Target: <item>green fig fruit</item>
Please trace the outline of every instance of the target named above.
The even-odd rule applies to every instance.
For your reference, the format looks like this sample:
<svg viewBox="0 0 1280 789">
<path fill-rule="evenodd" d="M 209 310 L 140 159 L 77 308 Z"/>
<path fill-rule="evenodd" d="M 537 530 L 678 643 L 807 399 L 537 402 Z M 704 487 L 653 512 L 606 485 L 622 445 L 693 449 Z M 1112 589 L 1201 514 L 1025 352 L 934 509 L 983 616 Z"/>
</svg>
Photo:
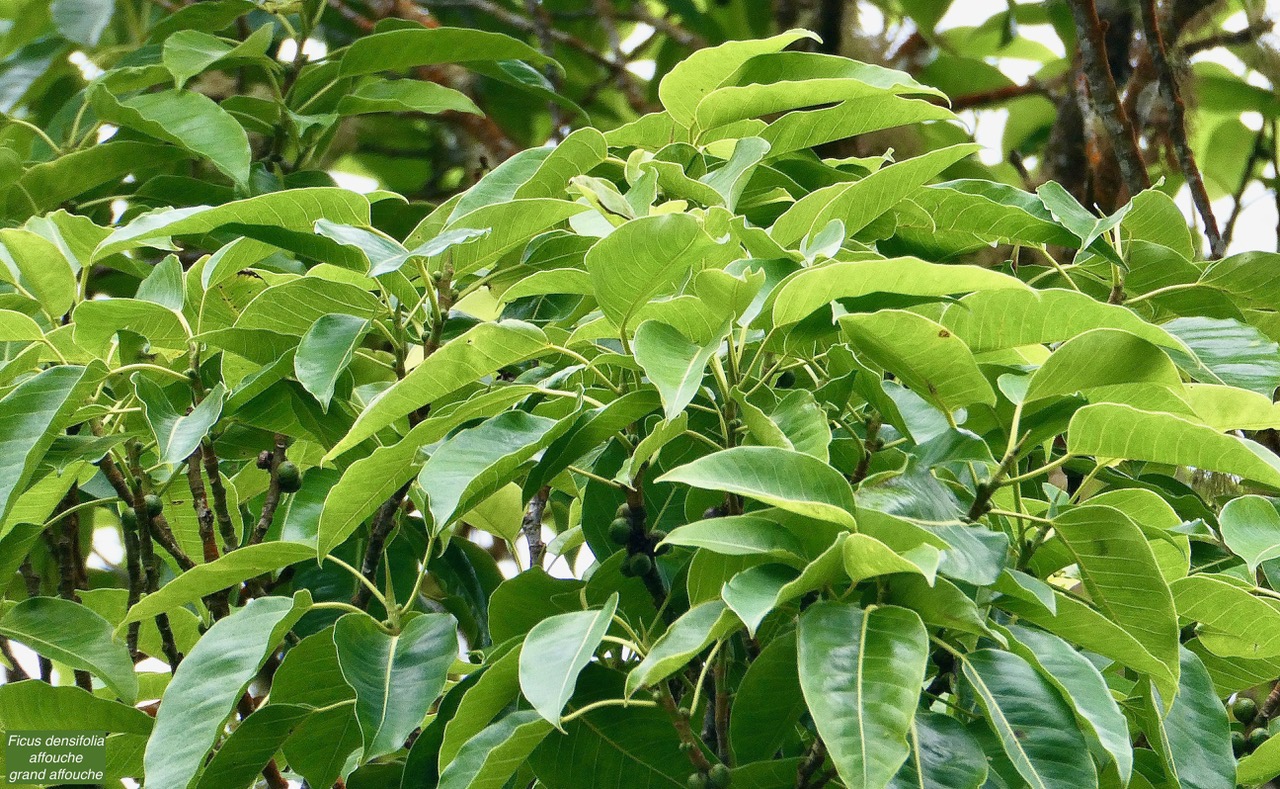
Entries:
<svg viewBox="0 0 1280 789">
<path fill-rule="evenodd" d="M 1232 705 L 1232 713 L 1236 720 L 1243 724 L 1248 725 L 1253 722 L 1258 712 L 1258 707 L 1256 702 L 1252 699 L 1248 697 L 1238 697 Z"/>
<path fill-rule="evenodd" d="M 296 464 L 290 461 L 283 461 L 277 469 L 280 490 L 286 493 L 295 493 L 301 488 L 301 474 Z"/>
<path fill-rule="evenodd" d="M 153 517 L 161 514 L 163 507 L 163 500 L 157 494 L 148 494 L 145 498 L 145 503 L 148 514 Z"/>
<path fill-rule="evenodd" d="M 616 544 L 620 545 L 624 545 L 628 543 L 632 535 L 632 528 L 628 519 L 620 517 L 611 522 L 609 528 L 608 532 L 610 540 Z"/>
</svg>

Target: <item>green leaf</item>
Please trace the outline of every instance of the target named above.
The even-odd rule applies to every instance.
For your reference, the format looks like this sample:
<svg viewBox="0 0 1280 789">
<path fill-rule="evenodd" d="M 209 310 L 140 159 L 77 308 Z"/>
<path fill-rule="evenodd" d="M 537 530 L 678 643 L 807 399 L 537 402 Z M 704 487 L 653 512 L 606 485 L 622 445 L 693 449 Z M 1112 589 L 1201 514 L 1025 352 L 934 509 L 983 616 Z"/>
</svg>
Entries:
<svg viewBox="0 0 1280 789">
<path fill-rule="evenodd" d="M 1223 540 L 1233 553 L 1245 560 L 1251 574 L 1255 573 L 1259 565 L 1270 559 L 1280 557 L 1280 513 L 1271 501 L 1260 496 L 1248 495 L 1229 501 L 1223 508 L 1219 517 L 1220 530 Z"/>
<path fill-rule="evenodd" d="M 59 33 L 68 40 L 90 47 L 96 46 L 102 34 L 110 24 L 116 4 L 110 0 L 54 0 L 49 6 L 49 13 Z"/>
<path fill-rule="evenodd" d="M 1076 563 L 1082 580 L 1094 605 L 1107 617 L 1122 627 L 1151 654 L 1175 671 L 1178 664 L 1178 615 L 1175 611 L 1173 597 L 1160 572 L 1150 545 L 1139 527 L 1123 513 L 1111 507 L 1085 505 L 1066 511 L 1054 519 L 1054 529 Z"/>
<path fill-rule="evenodd" d="M 22 382 L 0 400 L 0 523 L 4 522 L 20 494 L 27 488 L 38 465 L 66 421 L 80 404 L 79 399 L 85 395 L 89 384 L 94 383 L 99 376 L 88 368 L 76 366 L 59 366 L 50 368 Z"/>
<path fill-rule="evenodd" d="M 252 154 L 245 130 L 233 117 L 207 96 L 193 91 L 170 90 L 140 94 L 121 101 L 103 89 L 99 88 L 92 93 L 93 106 L 101 119 L 176 145 L 209 160 L 215 167 L 241 186 L 248 187 Z"/>
<path fill-rule="evenodd" d="M 33 319 L 22 313 L 10 310 L 0 310 L 0 342 L 22 342 L 39 341 L 43 338 L 44 334 L 40 327 Z"/>
<path fill-rule="evenodd" d="M 180 413 L 174 406 L 162 388 L 142 373 L 136 373 L 132 378 L 136 394 L 141 402 L 145 419 L 156 437 L 161 462 L 176 467 L 185 462 L 207 436 L 220 417 L 225 396 L 225 389 L 220 381 L 202 401 L 187 413 Z"/>
<path fill-rule="evenodd" d="M 421 723 L 443 688 L 448 670 L 458 654 L 456 621 L 450 616 L 442 614 L 421 614 L 410 619 L 398 635 L 387 634 L 369 615 L 347 614 L 335 625 L 334 640 L 343 677 L 356 693 L 355 710 L 363 740 L 362 762 L 399 750 L 406 739 Z"/>
<path fill-rule="evenodd" d="M 1072 712 L 1053 687 L 1026 661 L 1012 653 L 983 649 L 963 656 L 963 677 L 985 713 L 986 720 L 1019 774 L 1034 789 L 1076 789 L 1098 785 L 1098 777 L 1084 737 L 1076 726 Z"/>
<path fill-rule="evenodd" d="M 799 572 L 788 566 L 777 564 L 763 564 L 750 567 L 736 574 L 721 588 L 720 593 L 726 604 L 737 614 L 753 637 L 768 614 L 783 604 L 814 590 L 843 579 L 843 546 L 846 536 L 842 534 L 821 554 Z"/>
<path fill-rule="evenodd" d="M 565 706 L 573 695 L 578 676 L 591 659 L 610 627 L 619 596 L 614 592 L 600 611 L 585 611 L 555 615 L 541 621 L 526 635 L 519 662 L 520 689 L 541 717 L 563 732 L 560 719 Z"/>
<path fill-rule="evenodd" d="M 651 686 L 677 672 L 712 642 L 723 638 L 738 628 L 740 624 L 736 616 L 722 601 L 708 601 L 692 607 L 673 623 L 651 648 L 640 664 L 628 673 L 626 683 L 626 693 L 629 697 L 642 688 Z"/>
<path fill-rule="evenodd" d="M 598 303 L 605 316 L 619 329 L 626 329 L 636 312 L 655 297 L 674 294 L 680 286 L 712 261 L 722 259 L 728 250 L 714 241 L 691 214 L 666 214 L 630 220 L 591 247 L 586 256 L 586 265 Z"/>
<path fill-rule="evenodd" d="M 352 362 L 355 351 L 370 326 L 368 319 L 350 315 L 330 314 L 317 319 L 300 340 L 294 360 L 294 372 L 298 380 L 317 400 L 326 412 L 331 401 L 338 378 Z"/>
<path fill-rule="evenodd" d="M 843 559 L 845 571 L 854 584 L 879 576 L 900 573 L 919 574 L 932 586 L 941 556 L 941 551 L 932 545 L 922 544 L 901 555 L 876 538 L 863 534 L 851 534 L 844 540 Z"/>
<path fill-rule="evenodd" d="M 698 105 L 704 97 L 730 77 L 742 65 L 755 55 L 780 51 L 795 41 L 806 38 L 817 40 L 816 34 L 803 30 L 791 30 L 768 39 L 726 42 L 717 46 L 698 50 L 671 69 L 662 79 L 658 88 L 658 96 L 666 110 L 677 122 L 686 127 L 691 125 Z"/>
<path fill-rule="evenodd" d="M 753 555 L 765 555 L 803 567 L 804 549 L 799 540 L 791 531 L 774 521 L 754 515 L 741 515 L 703 519 L 674 529 L 661 543 L 703 549 L 730 556 Z"/>
<path fill-rule="evenodd" d="M 179 665 L 162 697 L 153 733 L 147 744 L 144 761 L 147 783 L 185 788 L 190 786 L 240 698 L 274 648 L 310 606 L 310 596 L 306 591 L 295 594 L 295 598 L 267 597 L 251 600 L 241 609 L 214 624 Z"/>
<path fill-rule="evenodd" d="M 1230 789 L 1236 785 L 1236 767 L 1230 739 L 1230 725 L 1225 708 L 1219 699 L 1207 671 L 1196 655 L 1183 647 L 1181 651 L 1181 669 L 1178 692 L 1171 702 L 1162 700 L 1158 691 L 1152 687 L 1152 705 L 1145 710 L 1144 728 L 1149 742 L 1162 757 L 1171 784 L 1189 789 Z M 1167 715 L 1160 713 L 1168 705 Z"/>
<path fill-rule="evenodd" d="M 801 616 L 798 628 L 798 662 L 802 690 L 817 729 L 841 778 L 847 785 L 874 788 L 887 787 L 910 753 L 907 739 L 919 700 L 919 690 L 924 680 L 929 649 L 928 634 L 918 615 L 909 610 L 887 605 L 865 611 L 852 604 L 827 601 L 813 605 Z"/>
<path fill-rule="evenodd" d="M 265 57 L 273 37 L 273 25 L 262 25 L 242 42 L 235 42 L 213 36 L 200 30 L 185 30 L 176 32 L 164 40 L 161 60 L 165 67 L 173 76 L 176 88 L 181 89 L 193 77 L 216 65 L 229 66 L 238 63 L 258 61 L 260 65 L 273 66 Z"/>
<path fill-rule="evenodd" d="M 55 321 L 71 309 L 77 293 L 76 275 L 71 266 L 56 245 L 31 231 L 11 228 L 0 230 L 0 281 L 8 281 L 20 285 L 39 301 L 42 309 Z"/>
<path fill-rule="evenodd" d="M 1045 206 L 1061 224 L 1080 240 L 1080 249 L 1090 248 L 1096 240 L 1105 239 L 1107 234 L 1117 227 L 1130 209 L 1131 205 L 1127 205 L 1109 217 L 1099 218 L 1088 211 L 1063 187 L 1054 180 L 1041 185 L 1037 190 L 1037 194 Z M 1118 264 L 1122 263 L 1117 253 L 1105 242 L 1097 249 Z"/>
<path fill-rule="evenodd" d="M 1072 416 L 1067 434 L 1068 452 L 1111 459 L 1129 459 L 1183 466 L 1234 474 L 1272 488 L 1280 488 L 1280 461 L 1269 451 L 1252 441 L 1228 435 L 1169 414 L 1146 412 L 1125 405 L 1101 403 L 1083 407 Z"/>
<path fill-rule="evenodd" d="M 275 192 L 219 205 L 159 210 L 141 215 L 114 231 L 98 245 L 93 254 L 95 261 L 120 252 L 173 236 L 199 236 L 228 225 L 244 225 L 240 232 L 252 237 L 263 228 L 269 228 L 273 238 L 279 240 L 282 232 L 312 236 L 315 223 L 322 218 L 342 225 L 367 226 L 371 220 L 368 197 L 341 188 L 316 187 Z"/>
<path fill-rule="evenodd" d="M 877 293 L 925 297 L 939 297 L 976 292 L 980 294 L 1011 291 L 1031 297 L 1034 293 L 1018 280 L 996 271 L 976 267 L 935 264 L 909 257 L 884 260 L 868 260 L 857 262 L 834 262 L 817 267 L 804 269 L 787 278 L 775 293 L 772 311 L 774 324 L 780 327 L 799 322 L 822 306 L 836 300 L 858 298 Z"/>
<path fill-rule="evenodd" d="M 736 447 L 710 454 L 668 472 L 655 481 L 682 483 L 696 488 L 738 494 L 790 512 L 855 528 L 853 493 L 848 481 L 834 468 L 807 454 L 771 447 Z"/>
<path fill-rule="evenodd" d="M 797 201 L 778 218 L 769 230 L 773 239 L 785 247 L 793 247 L 806 237 L 820 230 L 833 219 L 843 220 L 848 235 L 854 235 L 891 209 L 896 204 L 945 170 L 979 149 L 978 145 L 966 143 L 935 150 L 877 171 L 858 181 L 837 184 L 814 191 Z"/>
<path fill-rule="evenodd" d="M 254 783 L 258 775 L 297 727 L 307 720 L 313 710 L 303 706 L 271 703 L 257 709 L 239 724 L 221 745 L 201 774 L 195 789 L 221 789 L 232 786 L 246 786 Z"/>
<path fill-rule="evenodd" d="M 946 308 L 940 322 L 963 340 L 976 353 L 1029 345 L 1061 342 L 1096 328 L 1118 329 L 1145 339 L 1163 348 L 1185 349 L 1181 342 L 1162 329 L 1143 320 L 1128 308 L 1098 301 L 1083 293 L 1066 290 L 983 289 L 966 296 Z"/>
<path fill-rule="evenodd" d="M 985 784 L 988 774 L 987 759 L 980 746 L 962 724 L 954 718 L 935 712 L 921 711 L 915 716 L 911 731 L 912 753 L 890 786 L 896 789 L 977 789 Z"/>
<path fill-rule="evenodd" d="M 1133 757 L 1129 729 L 1124 715 L 1113 697 L 1105 679 L 1091 661 L 1064 641 L 1046 632 L 1011 624 L 1006 631 L 1010 638 L 1011 649 L 1040 670 L 1042 676 L 1054 686 L 1073 709 L 1084 730 L 1104 748 L 1114 762 L 1122 781 L 1127 782 L 1132 775 Z"/>
<path fill-rule="evenodd" d="M 482 323 L 444 345 L 402 379 L 379 395 L 360 415 L 346 436 L 325 455 L 326 461 L 337 457 L 389 425 L 419 408 L 493 373 L 506 366 L 520 363 L 547 351 L 548 341 L 541 329 L 519 321 L 503 321 L 498 323 Z"/>
<path fill-rule="evenodd" d="M 1253 659 L 1265 659 L 1280 656 L 1280 611 L 1262 598 L 1251 593 L 1252 584 L 1245 585 L 1231 576 L 1200 574 L 1179 579 L 1171 584 L 1179 616 L 1198 623 L 1197 632 L 1203 647 L 1220 656 Z"/>
<path fill-rule="evenodd" d="M 772 759 L 790 734 L 806 709 L 798 674 L 796 636 L 793 631 L 772 639 L 750 664 L 735 693 L 729 733 L 731 745 L 738 762 L 745 763 L 761 759 Z"/>
<path fill-rule="evenodd" d="M 691 771 L 687 756 L 681 751 L 669 717 L 664 710 L 632 706 L 628 708 L 613 707 L 589 712 L 566 725 L 567 735 L 550 735 L 533 753 L 528 762 L 543 784 L 549 787 L 599 787 L 603 789 L 628 789 L 639 786 L 655 789 L 685 789 L 687 777 Z"/>
<path fill-rule="evenodd" d="M 436 83 L 414 80 L 378 80 L 360 86 L 340 99 L 336 107 L 336 112 L 341 115 L 353 115 L 388 112 L 411 112 L 434 114 L 449 111 L 479 115 L 483 114 L 470 98 L 461 92 Z"/>
<path fill-rule="evenodd" d="M 502 789 L 535 749 L 554 729 L 537 711 L 524 710 L 510 713 L 466 741 L 456 756 L 444 769 L 440 776 L 439 789 Z"/>
<path fill-rule="evenodd" d="M 1030 378 L 1023 400 L 1027 402 L 1045 398 L 1081 393 L 1088 397 L 1094 389 L 1135 384 L 1158 387 L 1180 392 L 1183 384 L 1177 369 L 1163 350 L 1148 341 L 1125 331 L 1110 329 L 1094 329 L 1074 337 L 1059 346 Z"/>
<path fill-rule="evenodd" d="M 899 310 L 881 310 L 874 313 L 844 315 L 839 320 L 842 331 L 850 337 L 856 350 L 898 377 L 917 394 L 948 411 L 975 404 L 994 405 L 996 401 L 994 392 L 965 343 L 939 324 L 915 313 Z"/>
<path fill-rule="evenodd" d="M 249 579 L 281 569 L 314 556 L 314 550 L 305 544 L 273 541 L 252 545 L 245 545 L 206 564 L 201 564 L 179 575 L 155 592 L 146 595 L 130 609 L 119 625 L 121 630 L 131 622 L 140 622 L 197 601 L 210 594 L 234 587 Z"/>
<path fill-rule="evenodd" d="M 568 420 L 556 420 L 519 411 L 508 411 L 471 428 L 459 431 L 438 447 L 423 466 L 417 481 L 428 498 L 433 531 L 438 532 L 512 480 L 521 466 L 569 426 Z"/>
<path fill-rule="evenodd" d="M 1252 753 L 1240 759 L 1237 764 L 1236 775 L 1236 782 L 1241 785 L 1252 786 L 1264 784 L 1280 774 L 1280 738 L 1271 737 Z"/>
<path fill-rule="evenodd" d="M 415 67 L 447 63 L 461 63 L 518 59 L 540 66 L 555 62 L 523 42 L 502 34 L 472 29 L 442 27 L 436 28 L 421 28 L 413 27 L 361 36 L 346 50 L 341 59 L 341 76 L 347 77 L 384 71 L 403 71 Z"/>
<path fill-rule="evenodd" d="M 1198 316 L 1177 318 L 1161 325 L 1162 329 L 1182 341 L 1191 353 L 1183 356 L 1174 349 L 1174 358 L 1192 375 L 1203 382 L 1229 385 L 1258 393 L 1270 398 L 1280 383 L 1280 346 L 1254 327 L 1232 319 L 1216 319 Z"/>
<path fill-rule="evenodd" d="M 138 685 L 132 660 L 124 643 L 112 640 L 112 624 L 89 608 L 69 600 L 47 597 L 32 597 L 20 602 L 0 617 L 0 635 L 23 643 L 37 653 L 75 669 L 83 669 L 99 677 L 123 700 L 130 703 L 136 701 Z"/>
<path fill-rule="evenodd" d="M 100 358 L 108 358 L 113 339 L 119 330 L 126 329 L 150 340 L 153 350 L 183 351 L 189 346 L 190 335 L 180 316 L 175 312 L 155 303 L 134 299 L 120 298 L 116 299 L 83 301 L 73 311 L 74 339 L 82 348 Z"/>
<path fill-rule="evenodd" d="M 691 342 L 675 328 L 667 324 L 648 319 L 636 328 L 633 344 L 636 360 L 652 383 L 658 388 L 663 400 L 665 418 L 670 420 L 683 412 L 700 390 L 708 361 L 719 351 L 719 340 L 702 345 Z"/>
<path fill-rule="evenodd" d="M 8 732 L 52 726 L 66 730 L 113 732 L 147 735 L 152 731 L 153 719 L 145 713 L 127 704 L 100 698 L 80 688 L 72 686 L 54 686 L 37 679 L 0 684 L 0 729 Z"/>
</svg>

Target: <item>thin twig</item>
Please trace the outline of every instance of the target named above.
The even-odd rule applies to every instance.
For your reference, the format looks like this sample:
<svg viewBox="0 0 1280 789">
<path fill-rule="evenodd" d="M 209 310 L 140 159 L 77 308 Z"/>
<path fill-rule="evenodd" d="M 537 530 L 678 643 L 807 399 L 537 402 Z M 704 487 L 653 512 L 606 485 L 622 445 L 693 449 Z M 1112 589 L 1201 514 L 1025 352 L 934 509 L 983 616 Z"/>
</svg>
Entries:
<svg viewBox="0 0 1280 789">
<path fill-rule="evenodd" d="M 546 553 L 546 547 L 541 534 L 544 513 L 550 490 L 548 486 L 543 486 L 530 501 L 522 521 L 521 529 L 527 544 L 530 556 L 530 567 L 541 567 Z"/>
<path fill-rule="evenodd" d="M 1180 47 L 1182 55 L 1187 57 L 1216 48 L 1245 45 L 1252 43 L 1273 29 L 1275 23 L 1266 17 L 1251 23 L 1242 30 L 1231 32 L 1222 32 L 1189 42 Z"/>
<path fill-rule="evenodd" d="M 278 506 L 282 493 L 279 477 L 279 470 L 282 463 L 286 461 L 287 437 L 279 433 L 275 433 L 269 469 L 270 480 L 259 519 L 249 539 L 249 544 L 257 544 L 262 542 L 273 523 L 275 512 Z"/>
<path fill-rule="evenodd" d="M 1210 245 L 1210 254 L 1213 259 L 1220 259 L 1225 253 L 1225 247 L 1202 175 L 1197 165 L 1187 136 L 1186 109 L 1167 57 L 1163 34 L 1161 29 L 1155 0 L 1143 0 L 1140 4 L 1144 33 L 1152 61 L 1157 71 L 1161 92 L 1170 109 L 1169 133 L 1179 164 L 1197 209 L 1202 218 Z"/>
<path fill-rule="evenodd" d="M 1151 185 L 1139 148 L 1135 129 L 1120 100 L 1115 82 L 1110 70 L 1104 31 L 1094 0 L 1069 0 L 1078 35 L 1082 64 L 1093 108 L 1101 119 L 1115 149 L 1120 171 L 1130 195 L 1136 195 Z"/>
</svg>

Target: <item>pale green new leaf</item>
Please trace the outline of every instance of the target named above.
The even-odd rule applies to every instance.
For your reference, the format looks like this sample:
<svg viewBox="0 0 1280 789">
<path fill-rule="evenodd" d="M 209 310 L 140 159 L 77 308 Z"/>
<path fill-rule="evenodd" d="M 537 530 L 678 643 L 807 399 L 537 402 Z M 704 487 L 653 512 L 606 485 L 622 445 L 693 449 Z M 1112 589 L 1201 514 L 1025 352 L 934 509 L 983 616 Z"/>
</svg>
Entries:
<svg viewBox="0 0 1280 789">
<path fill-rule="evenodd" d="M 1223 540 L 1234 554 L 1244 559 L 1251 573 L 1256 572 L 1258 565 L 1270 559 L 1280 557 L 1280 515 L 1272 501 L 1257 495 L 1249 495 L 1231 500 L 1223 508 L 1219 517 L 1220 530 Z"/>
<path fill-rule="evenodd" d="M 317 319 L 300 341 L 294 359 L 294 371 L 298 380 L 320 403 L 323 410 L 327 411 L 338 379 L 353 360 L 355 351 L 364 335 L 369 329 L 369 320 L 360 317 L 340 314 L 329 314 Z"/>
<path fill-rule="evenodd" d="M 725 637 L 740 627 L 740 622 L 733 612 L 721 601 L 707 601 L 691 608 L 672 624 L 647 653 L 641 663 L 628 673 L 626 683 L 626 693 L 629 697 L 642 688 L 651 686 L 680 670 L 695 656 L 713 642 Z"/>
<path fill-rule="evenodd" d="M 698 393 L 709 359 L 719 351 L 719 339 L 704 345 L 694 344 L 675 328 L 667 324 L 651 320 L 641 323 L 636 329 L 633 344 L 636 361 L 662 396 L 665 418 L 671 420 L 684 411 Z"/>
<path fill-rule="evenodd" d="M 132 378 L 136 394 L 141 402 L 144 416 L 157 440 L 157 447 L 161 462 L 175 467 L 186 461 L 209 433 L 220 417 L 226 392 L 221 382 L 208 392 L 204 399 L 187 413 L 179 412 L 161 387 L 143 373 L 136 373 Z"/>
</svg>

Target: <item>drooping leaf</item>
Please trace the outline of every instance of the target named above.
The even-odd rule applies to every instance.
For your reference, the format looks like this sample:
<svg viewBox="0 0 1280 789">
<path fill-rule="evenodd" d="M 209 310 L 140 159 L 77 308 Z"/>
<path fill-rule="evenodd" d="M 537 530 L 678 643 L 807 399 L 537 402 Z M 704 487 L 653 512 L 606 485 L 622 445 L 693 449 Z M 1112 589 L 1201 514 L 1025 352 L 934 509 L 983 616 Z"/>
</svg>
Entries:
<svg viewBox="0 0 1280 789">
<path fill-rule="evenodd" d="M 573 694 L 578 675 L 590 660 L 611 625 L 618 599 L 615 592 L 600 611 L 586 611 L 556 615 L 539 622 L 526 636 L 520 655 L 519 672 L 521 690 L 541 717 L 561 731 L 560 716 Z"/>
<path fill-rule="evenodd" d="M 217 622 L 205 633 L 178 667 L 161 700 L 154 731 L 147 745 L 144 760 L 147 782 L 176 787 L 189 787 L 222 730 L 223 724 L 271 651 L 310 606 L 310 595 L 300 591 L 294 598 L 266 597 L 252 600 L 233 615 Z"/>
<path fill-rule="evenodd" d="M 643 661 L 627 674 L 626 691 L 628 697 L 640 689 L 654 684 L 676 672 L 711 643 L 725 636 L 738 627 L 737 617 L 720 601 L 709 601 L 693 607 L 672 624 L 645 656 Z"/>
<path fill-rule="evenodd" d="M 863 610 L 849 603 L 821 602 L 806 610 L 798 626 L 798 659 L 800 682 L 811 714 L 841 778 L 849 785 L 886 788 L 909 755 L 908 737 L 917 706 L 928 654 L 928 635 L 919 617 L 910 610 L 889 606 Z"/>
<path fill-rule="evenodd" d="M 315 397 L 326 411 L 332 399 L 337 380 L 350 364 L 361 339 L 369 327 L 369 322 L 361 317 L 331 313 L 318 319 L 300 340 L 294 360 L 294 371 L 300 383 Z"/>
<path fill-rule="evenodd" d="M 49 597 L 32 597 L 20 602 L 0 617 L 0 635 L 21 642 L 37 653 L 73 668 L 87 671 L 99 677 L 125 702 L 135 702 L 138 692 L 138 683 L 132 660 L 123 641 L 113 640 L 111 624 L 89 608 L 69 600 Z"/>
<path fill-rule="evenodd" d="M 451 616 L 440 614 L 422 614 L 409 619 L 400 633 L 388 634 L 368 615 L 348 614 L 339 620 L 334 631 L 338 660 L 343 676 L 356 693 L 355 710 L 363 740 L 362 760 L 366 761 L 399 749 L 412 731 L 419 726 L 444 686 L 447 672 L 458 652 L 456 622 Z"/>
</svg>

